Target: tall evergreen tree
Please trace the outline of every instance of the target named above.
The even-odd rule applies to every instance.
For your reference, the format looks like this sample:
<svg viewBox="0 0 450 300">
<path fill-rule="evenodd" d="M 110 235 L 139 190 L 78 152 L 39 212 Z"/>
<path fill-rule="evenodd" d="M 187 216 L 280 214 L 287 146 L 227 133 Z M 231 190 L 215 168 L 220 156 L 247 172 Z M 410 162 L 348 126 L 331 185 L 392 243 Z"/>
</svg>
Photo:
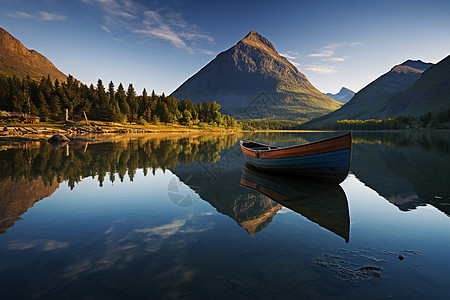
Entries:
<svg viewBox="0 0 450 300">
<path fill-rule="evenodd" d="M 130 109 L 126 99 L 126 94 L 123 87 L 122 83 L 120 83 L 118 87 L 117 92 L 115 96 L 115 98 L 118 103 L 120 110 L 121 114 L 125 116 L 128 116 L 130 112 Z"/>
<path fill-rule="evenodd" d="M 129 112 L 128 118 L 130 122 L 136 122 L 137 120 L 137 105 L 136 94 L 133 85 L 130 83 L 128 87 L 127 93 L 127 97 L 126 99 L 130 109 L 130 114 Z"/>
<path fill-rule="evenodd" d="M 114 106 L 115 102 L 115 94 L 114 85 L 112 81 L 110 81 L 108 91 L 109 103 L 113 104 Z"/>
</svg>

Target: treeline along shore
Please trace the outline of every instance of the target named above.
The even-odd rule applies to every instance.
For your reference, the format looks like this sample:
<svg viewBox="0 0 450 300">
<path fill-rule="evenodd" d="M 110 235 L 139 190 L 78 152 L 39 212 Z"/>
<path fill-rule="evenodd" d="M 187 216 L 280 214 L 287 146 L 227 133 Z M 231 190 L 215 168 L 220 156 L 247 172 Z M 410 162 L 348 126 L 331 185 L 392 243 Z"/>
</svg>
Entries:
<svg viewBox="0 0 450 300">
<path fill-rule="evenodd" d="M 96 86 L 84 84 L 69 75 L 66 81 L 60 82 L 57 78 L 54 82 L 50 77 L 42 77 L 40 81 L 34 81 L 28 76 L 22 78 L 0 75 L 0 110 L 7 111 L 20 112 L 39 117 L 41 121 L 60 121 L 65 119 L 65 110 L 68 110 L 69 118 L 74 121 L 84 120 L 86 116 L 90 120 L 113 122 L 128 124 L 136 123 L 141 125 L 152 124 L 156 125 L 163 124 L 171 124 L 189 126 L 196 126 L 200 128 L 212 127 L 233 128 L 237 126 L 236 120 L 219 112 L 220 105 L 215 102 L 194 103 L 188 99 L 179 100 L 179 99 L 163 95 L 156 95 L 153 90 L 149 95 L 145 88 L 139 96 L 130 82 L 126 91 L 121 82 L 116 89 L 112 81 L 105 87 L 101 79 L 99 79 Z"/>
</svg>

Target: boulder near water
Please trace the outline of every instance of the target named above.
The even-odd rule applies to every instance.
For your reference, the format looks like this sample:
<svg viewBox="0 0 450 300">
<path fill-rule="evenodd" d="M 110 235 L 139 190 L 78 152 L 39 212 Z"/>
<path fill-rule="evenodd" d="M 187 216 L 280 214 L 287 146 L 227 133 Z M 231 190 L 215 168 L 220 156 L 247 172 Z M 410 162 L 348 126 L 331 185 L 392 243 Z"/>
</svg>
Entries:
<svg viewBox="0 0 450 300">
<path fill-rule="evenodd" d="M 60 134 L 55 134 L 57 135 L 53 135 L 49 140 L 48 138 L 48 142 L 53 143 L 59 143 L 59 144 L 68 142 L 71 140 L 64 135 Z"/>
</svg>

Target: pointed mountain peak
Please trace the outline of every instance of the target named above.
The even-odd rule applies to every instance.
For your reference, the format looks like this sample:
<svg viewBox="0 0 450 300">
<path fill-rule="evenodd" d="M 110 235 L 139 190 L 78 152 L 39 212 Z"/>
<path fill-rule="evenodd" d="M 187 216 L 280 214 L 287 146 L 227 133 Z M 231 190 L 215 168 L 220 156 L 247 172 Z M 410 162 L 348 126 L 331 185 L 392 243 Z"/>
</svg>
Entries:
<svg viewBox="0 0 450 300">
<path fill-rule="evenodd" d="M 260 34 L 253 30 L 252 30 L 239 42 L 258 48 L 266 48 L 266 50 L 268 50 L 273 51 L 277 53 L 276 49 L 270 41 Z"/>
</svg>

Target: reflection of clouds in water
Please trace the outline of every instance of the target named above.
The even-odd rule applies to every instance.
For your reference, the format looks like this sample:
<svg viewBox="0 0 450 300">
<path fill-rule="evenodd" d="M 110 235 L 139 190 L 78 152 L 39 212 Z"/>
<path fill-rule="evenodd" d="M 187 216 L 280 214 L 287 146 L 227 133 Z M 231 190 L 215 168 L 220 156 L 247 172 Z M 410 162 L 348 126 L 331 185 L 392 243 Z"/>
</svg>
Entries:
<svg viewBox="0 0 450 300">
<path fill-rule="evenodd" d="M 188 234 L 204 232 L 213 228 L 213 224 L 208 224 L 202 223 L 196 224 L 195 220 L 192 215 L 188 215 L 183 219 L 175 219 L 168 223 L 159 226 L 138 228 L 125 232 L 121 231 L 120 227 L 111 227 L 106 230 L 102 236 L 104 238 L 103 245 L 99 244 L 86 255 L 65 269 L 66 276 L 75 279 L 84 273 L 115 269 L 115 270 L 126 269 L 130 263 L 144 257 L 150 253 L 156 253 L 162 248 L 170 245 L 170 249 L 180 248 L 184 247 L 187 239 L 183 235 Z"/>
<path fill-rule="evenodd" d="M 154 227 L 139 229 L 135 229 L 134 232 L 139 233 L 143 233 L 151 236 L 152 235 L 159 235 L 163 237 L 164 238 L 169 237 L 175 234 L 185 225 L 186 221 L 187 220 L 177 220 L 172 223 L 166 224 L 158 227 Z"/>
<path fill-rule="evenodd" d="M 108 234 L 112 232 L 113 228 L 114 227 L 110 227 L 109 229 L 108 227 L 108 231 L 107 229 L 104 234 Z"/>
<path fill-rule="evenodd" d="M 207 216 L 216 215 L 220 214 L 216 211 L 208 211 L 210 212 L 200 213 L 199 216 Z"/>
<path fill-rule="evenodd" d="M 51 251 L 60 249 L 65 248 L 69 246 L 69 242 L 62 242 L 54 240 L 36 239 L 38 240 L 24 241 L 13 241 L 8 244 L 8 249 L 11 250 L 25 250 L 34 248 L 38 250 L 45 251 Z"/>
</svg>

